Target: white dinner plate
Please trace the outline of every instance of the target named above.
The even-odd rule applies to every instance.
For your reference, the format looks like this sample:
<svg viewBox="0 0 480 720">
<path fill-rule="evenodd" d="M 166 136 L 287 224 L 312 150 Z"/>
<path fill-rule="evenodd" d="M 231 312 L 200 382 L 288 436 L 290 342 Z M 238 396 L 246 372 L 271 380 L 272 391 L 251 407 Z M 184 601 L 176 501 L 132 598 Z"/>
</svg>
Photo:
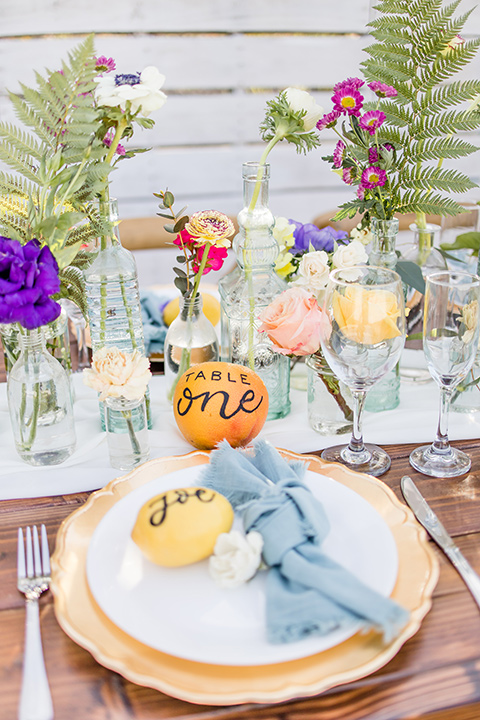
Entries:
<svg viewBox="0 0 480 720">
<path fill-rule="evenodd" d="M 89 544 L 86 567 L 88 583 L 96 601 L 104 613 L 121 629 L 135 639 L 154 649 L 189 660 L 220 665 L 260 665 L 284 662 L 315 654 L 343 642 L 360 628 L 358 624 L 317 637 L 309 637 L 298 642 L 276 645 L 267 642 L 265 631 L 265 585 L 266 571 L 259 572 L 251 581 L 236 589 L 220 589 L 208 574 L 208 560 L 179 568 L 162 568 L 146 559 L 130 537 L 139 509 L 150 498 L 171 488 L 193 486 L 200 483 L 199 477 L 202 467 L 180 469 L 139 487 L 117 502 L 100 521 Z M 326 553 L 353 573 L 367 585 L 386 596 L 392 592 L 397 577 L 398 565 L 397 549 L 390 529 L 377 511 L 358 494 L 328 477 L 307 470 L 305 481 L 316 497 L 323 503 L 331 528 L 321 547 Z M 241 530 L 241 521 L 236 517 L 234 526 Z"/>
</svg>

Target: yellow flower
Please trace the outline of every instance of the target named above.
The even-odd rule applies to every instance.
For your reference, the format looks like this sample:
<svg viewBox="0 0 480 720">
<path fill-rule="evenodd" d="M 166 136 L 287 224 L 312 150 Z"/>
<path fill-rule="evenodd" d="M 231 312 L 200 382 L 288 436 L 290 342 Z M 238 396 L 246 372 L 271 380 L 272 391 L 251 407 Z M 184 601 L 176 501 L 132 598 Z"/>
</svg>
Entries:
<svg viewBox="0 0 480 720">
<path fill-rule="evenodd" d="M 231 245 L 229 238 L 235 231 L 233 222 L 224 214 L 215 210 L 210 210 L 194 213 L 185 227 L 186 231 L 197 240 L 197 245 L 203 245 L 208 243 L 217 247 L 223 247 L 227 248 Z"/>
<path fill-rule="evenodd" d="M 295 270 L 295 266 L 291 262 L 293 255 L 287 250 L 285 250 L 280 252 L 276 260 L 275 265 L 275 271 L 280 277 L 284 278 L 291 274 Z"/>
<path fill-rule="evenodd" d="M 349 339 L 362 344 L 373 345 L 397 337 L 401 334 L 397 326 L 397 318 L 401 315 L 395 294 L 390 291 L 379 288 L 366 289 L 358 285 L 347 286 L 344 294 L 336 290 L 332 301 L 334 318 L 343 334 Z"/>
</svg>

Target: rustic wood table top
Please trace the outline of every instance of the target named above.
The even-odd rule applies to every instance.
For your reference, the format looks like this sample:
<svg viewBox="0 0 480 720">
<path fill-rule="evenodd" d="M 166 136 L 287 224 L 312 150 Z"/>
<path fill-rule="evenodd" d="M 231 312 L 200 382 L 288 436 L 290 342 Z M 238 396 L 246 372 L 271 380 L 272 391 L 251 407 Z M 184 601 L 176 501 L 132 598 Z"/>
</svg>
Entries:
<svg viewBox="0 0 480 720">
<path fill-rule="evenodd" d="M 254 720 L 360 720 L 412 720 L 417 717 L 432 720 L 478 720 L 480 716 L 480 612 L 457 573 L 438 550 L 441 570 L 439 582 L 434 593 L 433 604 L 418 633 L 406 643 L 397 656 L 378 672 L 349 684 L 334 688 L 316 697 L 295 699 L 279 704 L 214 707 L 192 704 L 169 697 L 155 690 L 135 685 L 97 663 L 88 652 L 77 645 L 62 631 L 56 621 L 52 594 L 48 592 L 41 597 L 41 622 L 46 662 L 57 720 L 150 720 L 162 718 L 191 718 L 197 720 L 231 720 L 239 718 Z M 0 720 L 13 720 L 16 716 L 21 682 L 25 612 L 23 596 L 16 590 L 16 534 L 18 526 L 45 523 L 52 542 L 63 519 L 85 502 L 88 492 L 71 495 L 0 502 Z M 393 466 L 383 479 L 400 498 L 399 481 L 404 473 L 410 474 L 473 566 L 480 572 L 480 442 L 471 440 L 453 443 L 471 454 L 474 471 L 457 479 L 431 479 L 414 472 L 407 463 L 411 446 L 389 446 Z"/>
</svg>

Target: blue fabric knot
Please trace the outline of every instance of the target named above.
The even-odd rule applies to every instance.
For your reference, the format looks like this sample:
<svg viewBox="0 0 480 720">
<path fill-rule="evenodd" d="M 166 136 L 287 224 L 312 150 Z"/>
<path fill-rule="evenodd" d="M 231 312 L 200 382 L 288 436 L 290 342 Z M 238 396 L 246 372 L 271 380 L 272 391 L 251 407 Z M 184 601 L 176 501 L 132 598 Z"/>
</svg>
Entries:
<svg viewBox="0 0 480 720">
<path fill-rule="evenodd" d="M 143 327 L 145 346 L 145 351 L 147 356 L 154 352 L 162 353 L 164 349 L 164 342 L 167 331 L 163 318 L 163 309 L 169 300 L 167 297 L 163 298 L 152 291 L 141 291 L 140 297 L 142 321 Z"/>
<path fill-rule="evenodd" d="M 225 496 L 242 517 L 245 531 L 255 530 L 261 533 L 264 541 L 263 557 L 269 567 L 266 590 L 267 639 L 273 643 L 296 641 L 311 634 L 321 635 L 360 621 L 364 630 L 374 628 L 383 633 L 387 643 L 404 627 L 409 617 L 408 612 L 392 599 L 383 596 L 365 585 L 351 573 L 322 552 L 321 546 L 329 531 L 328 519 L 322 504 L 302 481 L 307 466 L 302 462 L 286 462 L 274 448 L 264 441 L 256 442 L 253 452 L 235 450 L 224 440 L 211 455 L 210 463 L 202 475 L 200 484 L 214 489 Z"/>
</svg>

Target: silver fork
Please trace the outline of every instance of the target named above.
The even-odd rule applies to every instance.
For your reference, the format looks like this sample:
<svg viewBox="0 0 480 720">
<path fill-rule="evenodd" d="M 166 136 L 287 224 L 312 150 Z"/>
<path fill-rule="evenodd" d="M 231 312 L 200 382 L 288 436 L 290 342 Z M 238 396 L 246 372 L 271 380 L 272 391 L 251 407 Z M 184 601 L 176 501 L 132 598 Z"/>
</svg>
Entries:
<svg viewBox="0 0 480 720">
<path fill-rule="evenodd" d="M 25 547 L 22 528 L 18 528 L 17 573 L 17 588 L 26 596 L 26 614 L 24 660 L 18 720 L 53 720 L 53 705 L 46 672 L 40 630 L 38 599 L 43 592 L 49 588 L 50 580 L 50 566 L 48 542 L 45 525 L 41 525 L 42 549 L 41 554 L 37 526 L 26 528 Z"/>
</svg>

